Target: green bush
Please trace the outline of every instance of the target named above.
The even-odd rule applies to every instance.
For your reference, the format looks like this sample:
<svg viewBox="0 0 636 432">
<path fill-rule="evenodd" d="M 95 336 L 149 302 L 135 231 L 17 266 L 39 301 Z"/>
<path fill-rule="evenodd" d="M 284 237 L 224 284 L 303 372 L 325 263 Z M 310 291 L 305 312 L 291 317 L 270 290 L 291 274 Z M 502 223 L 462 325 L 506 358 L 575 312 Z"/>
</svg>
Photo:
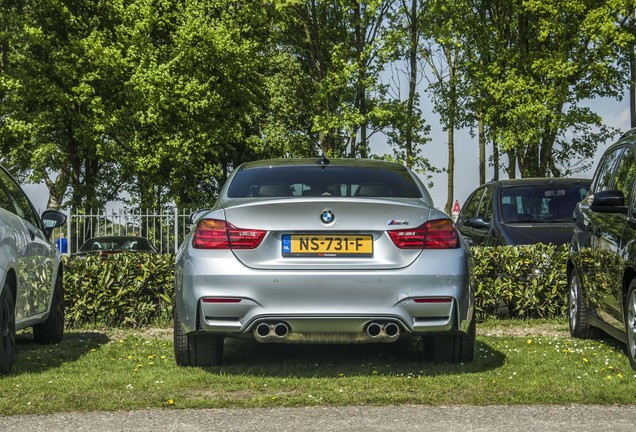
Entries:
<svg viewBox="0 0 636 432">
<path fill-rule="evenodd" d="M 97 325 L 117 327 L 137 327 L 170 320 L 174 298 L 174 255 L 134 254 L 122 253 L 103 260 L 97 257 L 72 257 L 65 260 L 65 292 L 66 321 L 69 326 Z M 479 320 L 494 316 L 501 316 L 521 318 L 551 318 L 561 316 L 566 312 L 567 290 L 565 272 L 567 252 L 550 245 L 537 244 L 528 246 L 478 247 L 472 248 L 476 281 L 476 312 Z"/>
<path fill-rule="evenodd" d="M 471 248 L 475 262 L 476 294 L 476 308 L 478 320 L 491 316 L 504 316 L 518 318 L 551 318 L 561 316 L 567 311 L 567 284 L 566 275 L 567 249 L 558 248 L 553 245 L 537 244 L 521 246 L 480 247 Z"/>
<path fill-rule="evenodd" d="M 71 257 L 66 259 L 64 277 L 66 322 L 69 327 L 76 327 L 86 325 L 102 325 L 116 327 L 134 327 L 145 326 L 158 321 L 171 319 L 172 307 L 174 296 L 174 268 L 175 256 L 171 254 L 161 255 L 156 254 L 120 253 L 105 259 L 93 256 L 83 258 Z"/>
</svg>

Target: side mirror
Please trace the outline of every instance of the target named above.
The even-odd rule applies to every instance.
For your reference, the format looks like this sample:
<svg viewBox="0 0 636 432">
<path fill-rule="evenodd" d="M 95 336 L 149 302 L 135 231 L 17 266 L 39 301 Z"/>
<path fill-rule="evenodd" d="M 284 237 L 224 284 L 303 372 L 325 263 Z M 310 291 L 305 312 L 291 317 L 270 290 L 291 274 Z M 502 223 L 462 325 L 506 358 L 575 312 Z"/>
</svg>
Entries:
<svg viewBox="0 0 636 432">
<path fill-rule="evenodd" d="M 480 229 L 486 229 L 490 228 L 490 223 L 487 221 L 482 217 L 473 217 L 468 220 L 467 225 L 473 228 Z"/>
<path fill-rule="evenodd" d="M 624 193 L 619 190 L 605 190 L 597 193 L 593 195 L 592 202 L 590 207 L 592 211 L 602 213 L 627 213 L 628 209 L 625 203 Z"/>
<path fill-rule="evenodd" d="M 42 213 L 41 219 L 47 231 L 50 232 L 55 228 L 63 226 L 66 222 L 67 218 L 65 214 L 58 211 L 52 210 L 47 210 Z"/>
</svg>

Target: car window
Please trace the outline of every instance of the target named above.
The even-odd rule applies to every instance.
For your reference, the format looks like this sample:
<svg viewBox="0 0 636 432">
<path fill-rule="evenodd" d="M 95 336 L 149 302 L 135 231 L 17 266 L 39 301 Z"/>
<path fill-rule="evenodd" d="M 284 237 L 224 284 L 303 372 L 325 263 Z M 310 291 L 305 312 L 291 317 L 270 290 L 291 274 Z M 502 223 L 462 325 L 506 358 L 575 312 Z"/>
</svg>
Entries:
<svg viewBox="0 0 636 432">
<path fill-rule="evenodd" d="M 544 185 L 533 185 L 509 187 L 502 189 L 501 198 L 502 219 L 506 222 L 525 221 L 529 222 L 554 221 L 572 218 L 575 206 L 588 193 L 588 187 L 580 184 L 546 184 Z"/>
<path fill-rule="evenodd" d="M 407 169 L 399 166 L 383 168 L 354 166 L 340 166 L 332 165 L 327 167 L 313 166 L 282 166 L 250 168 L 237 172 L 228 188 L 227 196 L 231 198 L 260 197 L 295 197 L 304 196 L 327 197 L 337 196 L 423 198 L 423 193 Z"/>
<path fill-rule="evenodd" d="M 4 170 L 0 169 L 0 181 L 5 189 L 7 197 L 11 204 L 12 209 L 8 206 L 6 207 L 21 217 L 27 220 L 36 226 L 41 228 L 41 223 L 38 216 L 34 212 L 27 197 L 15 181 Z"/>
<path fill-rule="evenodd" d="M 482 218 L 486 221 L 491 222 L 493 212 L 492 207 L 492 188 L 486 187 L 483 197 L 482 197 L 477 216 Z"/>
<path fill-rule="evenodd" d="M 464 204 L 460 213 L 460 219 L 457 223 L 463 223 L 475 215 L 485 188 L 479 188 L 471 194 Z"/>
<path fill-rule="evenodd" d="M 593 188 L 594 193 L 612 189 L 612 180 L 615 167 L 625 147 L 617 147 L 616 149 L 606 154 L 602 161 L 601 161 L 594 177 Z"/>
<path fill-rule="evenodd" d="M 7 192 L 2 184 L 0 184 L 0 208 L 3 208 L 13 213 L 15 211 L 12 205 L 11 201 Z M 0 178 L 3 182 L 4 179 Z"/>
<path fill-rule="evenodd" d="M 636 165 L 634 161 L 634 153 L 632 147 L 628 146 L 622 154 L 621 158 L 616 167 L 616 172 L 614 178 L 614 182 L 613 189 L 619 190 L 623 192 L 625 197 L 625 202 L 629 204 L 631 197 L 631 191 L 636 173 Z"/>
</svg>

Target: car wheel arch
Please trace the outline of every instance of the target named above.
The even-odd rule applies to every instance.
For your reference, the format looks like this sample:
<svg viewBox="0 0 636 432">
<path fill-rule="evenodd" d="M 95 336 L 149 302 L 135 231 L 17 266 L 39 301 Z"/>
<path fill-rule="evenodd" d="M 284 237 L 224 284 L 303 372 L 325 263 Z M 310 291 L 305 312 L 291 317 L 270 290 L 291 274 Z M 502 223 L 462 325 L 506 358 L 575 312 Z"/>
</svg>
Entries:
<svg viewBox="0 0 636 432">
<path fill-rule="evenodd" d="M 12 268 L 8 268 L 6 274 L 5 279 L 5 283 L 10 287 L 13 298 L 16 299 L 17 297 L 17 276 L 15 270 Z"/>
<path fill-rule="evenodd" d="M 623 278 L 621 283 L 622 305 L 624 306 L 631 282 L 636 278 L 636 268 L 629 266 L 624 272 Z"/>
</svg>

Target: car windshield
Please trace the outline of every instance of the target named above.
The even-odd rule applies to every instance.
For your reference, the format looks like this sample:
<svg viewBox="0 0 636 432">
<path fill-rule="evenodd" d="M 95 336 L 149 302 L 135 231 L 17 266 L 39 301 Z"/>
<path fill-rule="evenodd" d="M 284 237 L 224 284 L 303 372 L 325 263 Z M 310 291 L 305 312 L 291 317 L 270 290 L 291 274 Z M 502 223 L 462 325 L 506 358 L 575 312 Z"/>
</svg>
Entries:
<svg viewBox="0 0 636 432">
<path fill-rule="evenodd" d="M 510 223 L 523 223 L 530 222 L 543 223 L 572 221 L 574 209 L 577 203 L 587 195 L 588 185 L 573 184 L 571 185 L 538 185 L 511 187 L 502 189 L 500 197 L 502 221 Z"/>
<path fill-rule="evenodd" d="M 146 239 L 140 238 L 118 237 L 109 237 L 107 238 L 96 238 L 87 240 L 79 250 L 82 251 L 91 251 L 136 250 L 143 250 L 152 251 L 152 247 Z"/>
<path fill-rule="evenodd" d="M 416 182 L 407 170 L 400 167 L 394 168 L 387 168 L 352 166 L 336 166 L 332 165 L 325 168 L 314 166 L 285 166 L 261 167 L 246 169 L 237 173 L 228 189 L 227 195 L 231 198 L 258 197 L 298 197 L 303 196 L 342 197 L 385 197 L 422 198 L 422 193 Z"/>
</svg>

